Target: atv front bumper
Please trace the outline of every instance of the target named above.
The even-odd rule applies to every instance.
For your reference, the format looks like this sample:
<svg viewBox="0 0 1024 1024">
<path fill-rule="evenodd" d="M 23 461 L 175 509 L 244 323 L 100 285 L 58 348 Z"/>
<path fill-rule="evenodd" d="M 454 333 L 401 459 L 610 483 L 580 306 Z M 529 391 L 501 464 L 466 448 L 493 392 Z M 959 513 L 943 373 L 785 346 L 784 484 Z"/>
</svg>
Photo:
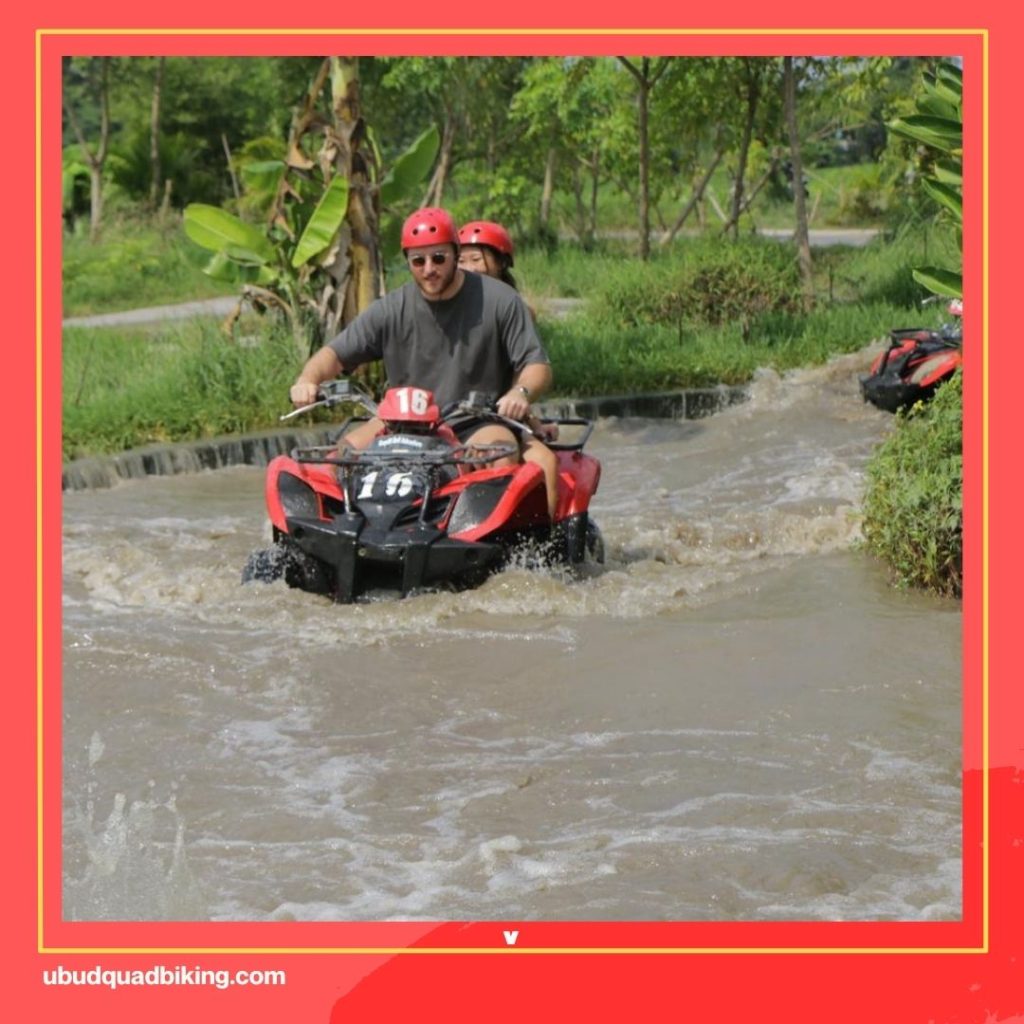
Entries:
<svg viewBox="0 0 1024 1024">
<path fill-rule="evenodd" d="M 500 544 L 453 540 L 431 525 L 416 523 L 388 530 L 373 527 L 361 514 L 341 513 L 331 521 L 301 517 L 287 517 L 288 535 L 299 548 L 327 565 L 334 572 L 334 598 L 341 603 L 348 603 L 365 590 L 371 581 L 375 584 L 387 577 L 397 581 L 403 596 L 417 589 L 445 581 L 459 583 L 483 576 L 501 561 L 506 552 Z"/>
</svg>

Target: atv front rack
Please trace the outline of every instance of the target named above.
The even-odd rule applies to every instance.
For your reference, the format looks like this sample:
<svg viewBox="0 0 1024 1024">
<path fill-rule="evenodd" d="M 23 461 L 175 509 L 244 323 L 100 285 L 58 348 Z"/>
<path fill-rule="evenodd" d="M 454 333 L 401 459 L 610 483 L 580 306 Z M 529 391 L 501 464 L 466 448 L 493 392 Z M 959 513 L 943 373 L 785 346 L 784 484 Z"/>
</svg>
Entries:
<svg viewBox="0 0 1024 1024">
<path fill-rule="evenodd" d="M 296 462 L 334 465 L 343 468 L 365 468 L 369 466 L 407 466 L 417 468 L 437 468 L 449 465 L 479 468 L 504 458 L 518 455 L 518 448 L 510 444 L 488 444 L 464 445 L 442 449 L 384 451 L 348 448 L 343 450 L 334 445 L 293 448 L 291 456 Z"/>
</svg>

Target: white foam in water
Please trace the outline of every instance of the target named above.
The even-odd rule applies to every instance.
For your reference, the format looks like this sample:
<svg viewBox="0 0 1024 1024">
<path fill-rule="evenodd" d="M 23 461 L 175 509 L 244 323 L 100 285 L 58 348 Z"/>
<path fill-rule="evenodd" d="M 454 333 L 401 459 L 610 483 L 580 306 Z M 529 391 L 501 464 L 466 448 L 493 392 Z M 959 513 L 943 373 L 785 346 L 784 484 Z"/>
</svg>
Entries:
<svg viewBox="0 0 1024 1024">
<path fill-rule="evenodd" d="M 269 537 L 258 472 L 143 481 L 110 491 L 64 496 L 65 906 L 76 919 L 355 920 L 612 919 L 952 919 L 960 914 L 958 698 L 957 609 L 889 592 L 856 551 L 864 463 L 890 423 L 856 395 L 857 356 L 805 374 L 759 374 L 751 401 L 700 422 L 601 423 L 590 444 L 605 466 L 593 513 L 605 537 L 608 561 L 571 574 L 518 561 L 474 590 L 368 600 L 347 607 L 277 584 L 241 586 L 241 566 Z M 929 691 L 901 685 L 906 669 L 891 665 L 895 637 L 905 658 L 932 663 Z"/>
</svg>

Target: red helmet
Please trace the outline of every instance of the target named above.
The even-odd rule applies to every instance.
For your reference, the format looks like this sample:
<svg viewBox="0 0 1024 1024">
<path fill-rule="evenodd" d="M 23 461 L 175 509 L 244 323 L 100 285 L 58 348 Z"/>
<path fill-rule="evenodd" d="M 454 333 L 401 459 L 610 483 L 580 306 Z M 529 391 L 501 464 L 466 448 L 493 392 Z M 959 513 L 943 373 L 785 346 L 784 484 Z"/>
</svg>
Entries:
<svg viewBox="0 0 1024 1024">
<path fill-rule="evenodd" d="M 473 221 L 462 228 L 458 234 L 459 244 L 464 245 L 485 245 L 493 248 L 507 257 L 508 266 L 513 266 L 513 243 L 506 229 L 500 223 L 485 221 Z"/>
<path fill-rule="evenodd" d="M 429 207 L 417 210 L 405 220 L 401 234 L 401 249 L 405 249 L 436 244 L 450 243 L 458 245 L 458 233 L 453 219 L 447 211 L 440 208 Z"/>
</svg>

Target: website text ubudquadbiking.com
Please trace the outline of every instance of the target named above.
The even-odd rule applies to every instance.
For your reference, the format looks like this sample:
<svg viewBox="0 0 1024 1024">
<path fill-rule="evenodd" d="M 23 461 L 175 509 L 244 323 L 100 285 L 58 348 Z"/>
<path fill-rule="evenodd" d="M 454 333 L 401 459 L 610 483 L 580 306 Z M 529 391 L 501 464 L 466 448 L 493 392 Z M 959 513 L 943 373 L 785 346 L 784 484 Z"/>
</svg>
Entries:
<svg viewBox="0 0 1024 1024">
<path fill-rule="evenodd" d="M 286 972 L 281 970 L 232 970 L 182 966 L 171 967 L 160 965 L 145 969 L 113 969 L 97 966 L 85 969 L 71 969 L 59 965 L 42 972 L 43 984 L 51 986 L 99 986 L 115 990 L 122 987 L 141 986 L 206 986 L 225 989 L 235 986 L 283 986 L 287 984 Z"/>
</svg>

